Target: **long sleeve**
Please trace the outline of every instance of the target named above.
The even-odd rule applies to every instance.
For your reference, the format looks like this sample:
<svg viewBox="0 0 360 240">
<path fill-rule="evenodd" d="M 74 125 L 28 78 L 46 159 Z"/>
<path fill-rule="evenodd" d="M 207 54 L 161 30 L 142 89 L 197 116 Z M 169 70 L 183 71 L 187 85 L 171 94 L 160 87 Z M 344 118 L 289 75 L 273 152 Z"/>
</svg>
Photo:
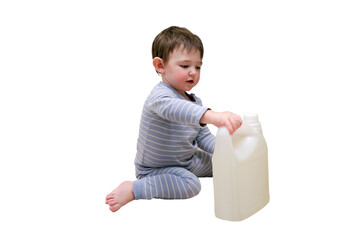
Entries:
<svg viewBox="0 0 360 240">
<path fill-rule="evenodd" d="M 198 126 L 200 126 L 200 119 L 207 109 L 207 108 L 196 104 L 190 101 L 185 100 L 177 98 L 172 98 L 169 96 L 163 95 L 150 100 L 147 104 L 147 107 L 152 111 L 161 117 L 170 121 L 171 121 L 183 124 L 188 124 Z"/>
<path fill-rule="evenodd" d="M 199 133 L 197 137 L 196 138 L 198 145 L 199 148 L 203 150 L 212 154 L 214 152 L 216 137 L 212 134 L 207 126 L 201 128 Z"/>
</svg>

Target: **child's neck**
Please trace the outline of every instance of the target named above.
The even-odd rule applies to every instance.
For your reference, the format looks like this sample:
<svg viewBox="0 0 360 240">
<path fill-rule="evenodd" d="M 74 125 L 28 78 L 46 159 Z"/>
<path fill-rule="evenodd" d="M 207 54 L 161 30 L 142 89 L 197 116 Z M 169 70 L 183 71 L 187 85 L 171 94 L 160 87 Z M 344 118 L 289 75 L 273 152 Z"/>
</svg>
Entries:
<svg viewBox="0 0 360 240">
<path fill-rule="evenodd" d="M 188 95 L 185 91 L 182 91 L 177 89 L 172 86 L 166 81 L 162 81 L 169 86 L 181 95 L 187 100 L 191 101 L 191 100 Z"/>
</svg>

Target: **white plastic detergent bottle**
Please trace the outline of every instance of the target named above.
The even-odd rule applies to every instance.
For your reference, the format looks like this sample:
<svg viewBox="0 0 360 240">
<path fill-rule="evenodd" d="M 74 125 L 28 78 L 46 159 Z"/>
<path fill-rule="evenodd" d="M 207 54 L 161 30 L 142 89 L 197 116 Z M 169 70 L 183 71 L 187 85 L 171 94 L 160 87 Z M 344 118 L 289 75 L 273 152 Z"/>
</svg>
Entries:
<svg viewBox="0 0 360 240">
<path fill-rule="evenodd" d="M 269 201 L 268 164 L 268 156 L 267 145 L 262 133 L 261 126 L 257 114 L 245 114 L 243 120 L 242 126 L 231 136 L 225 127 L 219 128 L 217 134 L 215 148 L 212 160 L 213 168 L 213 173 L 215 212 L 216 217 L 226 220 L 235 221 L 240 221 L 252 215 L 264 207 Z"/>
</svg>

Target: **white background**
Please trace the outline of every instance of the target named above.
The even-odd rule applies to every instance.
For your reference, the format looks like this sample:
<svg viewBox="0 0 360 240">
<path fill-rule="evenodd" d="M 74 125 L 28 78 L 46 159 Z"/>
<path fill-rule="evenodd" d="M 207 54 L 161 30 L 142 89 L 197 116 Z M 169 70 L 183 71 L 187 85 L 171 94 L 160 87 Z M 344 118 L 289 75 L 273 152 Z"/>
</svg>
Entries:
<svg viewBox="0 0 360 240">
<path fill-rule="evenodd" d="M 0 201 L 1 239 L 209 239 L 324 239 L 330 237 L 337 239 L 359 239 L 360 189 L 359 160 L 360 115 L 359 110 L 360 50 L 360 9 L 356 1 L 278 1 L 79 1 L 0 1 L 0 174 L 1 196 Z M 134 160 L 142 104 L 152 87 L 160 81 L 152 66 L 151 45 L 154 38 L 160 31 L 172 25 L 185 27 L 201 37 L 205 48 L 201 80 L 193 92 L 203 100 L 203 104 L 217 111 L 232 111 L 241 115 L 247 112 L 258 112 L 269 148 L 270 202 L 264 209 L 242 222 L 227 222 L 214 217 L 212 179 L 201 179 L 202 191 L 197 197 L 187 200 L 142 200 L 132 202 L 116 213 L 110 212 L 105 204 L 105 196 L 124 180 L 134 180 Z"/>
</svg>

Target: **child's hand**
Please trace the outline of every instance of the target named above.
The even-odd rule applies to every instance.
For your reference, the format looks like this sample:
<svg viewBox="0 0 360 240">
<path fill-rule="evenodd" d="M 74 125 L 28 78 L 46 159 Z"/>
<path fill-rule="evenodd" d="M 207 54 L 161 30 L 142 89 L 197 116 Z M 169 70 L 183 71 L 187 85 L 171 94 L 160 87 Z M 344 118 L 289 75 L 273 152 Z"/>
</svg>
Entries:
<svg viewBox="0 0 360 240">
<path fill-rule="evenodd" d="M 220 127 L 225 126 L 228 130 L 231 136 L 242 124 L 242 120 L 241 117 L 231 112 L 215 112 L 211 110 L 207 110 L 204 114 L 200 120 L 200 123 L 207 123 L 215 125 L 216 127 Z"/>
</svg>

